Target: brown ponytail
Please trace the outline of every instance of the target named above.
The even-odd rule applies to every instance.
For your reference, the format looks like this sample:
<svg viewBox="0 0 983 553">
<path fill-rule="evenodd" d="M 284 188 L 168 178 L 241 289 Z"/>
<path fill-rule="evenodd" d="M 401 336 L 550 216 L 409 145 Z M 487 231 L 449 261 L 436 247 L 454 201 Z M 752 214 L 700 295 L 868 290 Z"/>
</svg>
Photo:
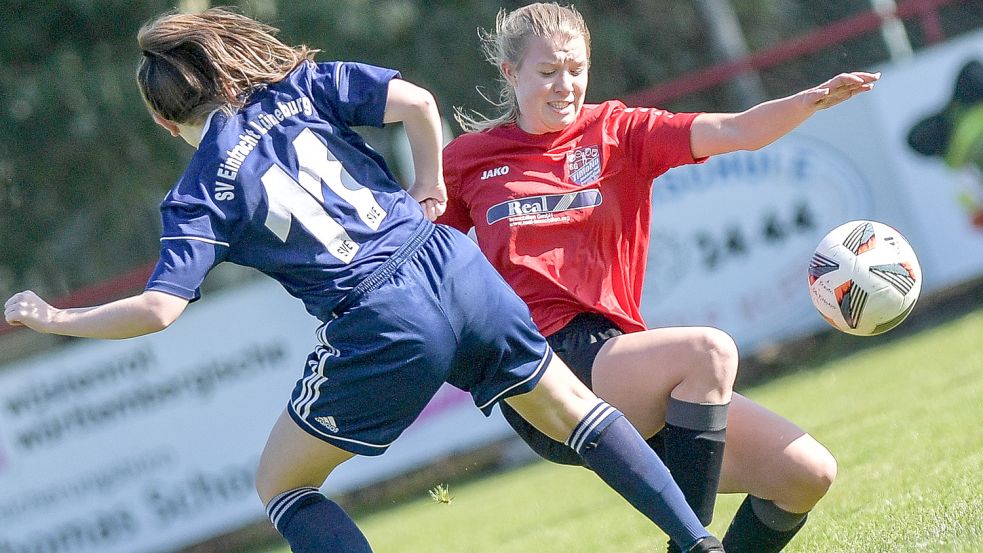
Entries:
<svg viewBox="0 0 983 553">
<path fill-rule="evenodd" d="M 142 54 L 137 71 L 137 80 L 141 93 L 150 109 L 165 119 L 179 123 L 199 123 L 209 113 L 217 108 L 238 109 L 243 105 L 249 94 L 256 86 L 278 82 L 287 76 L 300 63 L 312 59 L 316 51 L 303 46 L 288 46 L 276 38 L 277 29 L 225 8 L 212 8 L 199 14 L 167 13 L 141 26 L 137 38 Z"/>
</svg>

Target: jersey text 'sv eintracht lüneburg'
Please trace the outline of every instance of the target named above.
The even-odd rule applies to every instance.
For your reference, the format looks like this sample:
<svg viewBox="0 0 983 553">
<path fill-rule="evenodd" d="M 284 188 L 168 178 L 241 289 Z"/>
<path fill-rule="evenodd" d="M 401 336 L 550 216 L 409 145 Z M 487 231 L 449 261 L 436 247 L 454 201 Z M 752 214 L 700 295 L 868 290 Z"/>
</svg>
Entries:
<svg viewBox="0 0 983 553">
<path fill-rule="evenodd" d="M 258 89 L 250 97 L 248 105 L 231 116 L 218 110 L 208 118 L 198 150 L 178 183 L 174 186 L 161 205 L 163 223 L 161 257 L 146 288 L 194 300 L 209 269 L 223 261 L 254 267 L 279 281 L 290 294 L 302 300 L 309 313 L 325 321 L 334 305 L 411 237 L 424 217 L 417 203 L 403 191 L 379 155 L 350 127 L 364 125 L 382 127 L 389 81 L 399 75 L 392 70 L 355 63 L 322 63 L 304 62 L 280 82 Z"/>
</svg>

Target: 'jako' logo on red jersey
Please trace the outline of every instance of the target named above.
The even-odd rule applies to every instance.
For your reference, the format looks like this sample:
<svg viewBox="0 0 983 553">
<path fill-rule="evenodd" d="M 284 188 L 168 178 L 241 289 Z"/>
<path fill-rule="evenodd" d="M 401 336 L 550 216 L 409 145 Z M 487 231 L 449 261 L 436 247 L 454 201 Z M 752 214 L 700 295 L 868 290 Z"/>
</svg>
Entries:
<svg viewBox="0 0 983 553">
<path fill-rule="evenodd" d="M 602 160 L 599 145 L 579 147 L 566 155 L 568 179 L 572 182 L 579 185 L 584 185 L 598 180 L 601 176 Z"/>
<path fill-rule="evenodd" d="M 489 178 L 499 176 L 503 176 L 508 174 L 510 169 L 508 165 L 503 166 L 490 169 L 483 170 L 480 180 L 486 180 Z"/>
</svg>

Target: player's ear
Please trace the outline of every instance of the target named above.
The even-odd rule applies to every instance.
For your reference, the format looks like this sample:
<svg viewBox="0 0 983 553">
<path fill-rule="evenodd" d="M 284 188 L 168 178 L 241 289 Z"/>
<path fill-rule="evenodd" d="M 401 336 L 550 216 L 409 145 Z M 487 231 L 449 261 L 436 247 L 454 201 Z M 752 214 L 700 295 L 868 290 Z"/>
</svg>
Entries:
<svg viewBox="0 0 983 553">
<path fill-rule="evenodd" d="M 511 62 L 504 62 L 500 64 L 500 71 L 503 76 L 510 85 L 514 87 L 516 86 L 515 68 Z"/>
<path fill-rule="evenodd" d="M 155 123 L 164 128 L 174 137 L 180 136 L 180 129 L 178 124 L 165 118 L 161 116 L 155 112 L 151 111 L 151 114 Z"/>
</svg>

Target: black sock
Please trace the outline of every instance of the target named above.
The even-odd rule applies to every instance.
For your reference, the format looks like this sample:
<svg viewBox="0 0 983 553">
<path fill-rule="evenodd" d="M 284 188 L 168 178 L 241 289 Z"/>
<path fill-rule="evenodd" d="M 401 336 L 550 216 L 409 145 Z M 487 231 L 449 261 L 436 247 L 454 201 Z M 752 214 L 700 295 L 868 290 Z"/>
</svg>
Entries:
<svg viewBox="0 0 983 553">
<path fill-rule="evenodd" d="M 779 553 L 805 524 L 808 513 L 791 513 L 776 506 L 773 502 L 748 495 L 738 510 L 722 542 L 727 553 Z"/>
<path fill-rule="evenodd" d="M 675 480 L 682 490 L 689 504 L 705 526 L 712 521 L 724 451 L 728 404 L 700 404 L 687 402 L 670 397 L 667 408 L 666 426 L 660 433 L 664 442 L 665 462 Z"/>
</svg>

